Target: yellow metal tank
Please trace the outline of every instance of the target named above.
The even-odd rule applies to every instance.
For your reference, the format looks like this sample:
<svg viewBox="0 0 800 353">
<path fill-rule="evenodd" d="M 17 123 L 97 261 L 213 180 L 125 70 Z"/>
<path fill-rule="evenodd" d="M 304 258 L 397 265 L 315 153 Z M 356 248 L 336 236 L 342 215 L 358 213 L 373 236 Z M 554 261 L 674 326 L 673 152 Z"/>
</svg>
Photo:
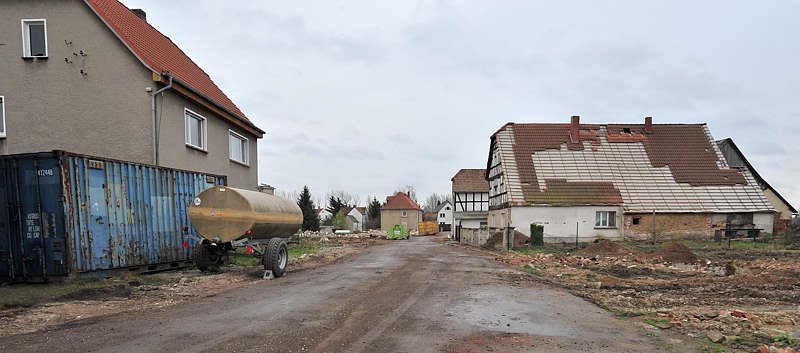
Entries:
<svg viewBox="0 0 800 353">
<path fill-rule="evenodd" d="M 243 238 L 258 239 L 264 239 L 278 237 L 289 237 L 297 232 L 301 227 L 303 220 L 302 212 L 298 205 L 290 199 L 270 194 L 221 186 L 209 188 L 201 192 L 192 202 L 189 208 L 188 215 L 192 226 L 205 238 L 210 240 L 217 237 L 223 242 L 227 242 Z"/>
</svg>

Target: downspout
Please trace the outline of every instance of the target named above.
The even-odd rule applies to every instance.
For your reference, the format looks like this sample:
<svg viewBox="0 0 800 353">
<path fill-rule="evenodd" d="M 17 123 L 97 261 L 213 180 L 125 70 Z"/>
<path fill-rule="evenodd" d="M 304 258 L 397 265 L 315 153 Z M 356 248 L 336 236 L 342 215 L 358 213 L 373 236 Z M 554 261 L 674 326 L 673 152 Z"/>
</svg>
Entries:
<svg viewBox="0 0 800 353">
<path fill-rule="evenodd" d="M 152 128 L 152 143 L 153 147 L 152 160 L 152 164 L 158 166 L 158 130 L 156 106 L 156 98 L 158 94 L 163 92 L 171 88 L 173 84 L 173 77 L 167 73 L 162 73 L 162 75 L 168 75 L 169 79 L 168 85 L 156 91 L 151 93 L 151 102 Z"/>
</svg>

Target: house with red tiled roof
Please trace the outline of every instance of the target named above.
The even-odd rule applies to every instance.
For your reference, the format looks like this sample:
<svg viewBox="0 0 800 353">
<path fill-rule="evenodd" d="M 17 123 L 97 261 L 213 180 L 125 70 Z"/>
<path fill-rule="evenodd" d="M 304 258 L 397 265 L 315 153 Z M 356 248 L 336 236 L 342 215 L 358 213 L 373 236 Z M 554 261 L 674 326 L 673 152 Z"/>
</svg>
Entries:
<svg viewBox="0 0 800 353">
<path fill-rule="evenodd" d="M 6 34 L 0 41 L 0 112 L 0 154 L 9 154 L 59 150 L 181 169 L 226 175 L 231 186 L 253 189 L 257 186 L 257 142 L 264 134 L 197 64 L 171 40 L 148 23 L 144 11 L 128 8 L 116 0 L 48 1 L 0 1 L 0 33 Z"/>
<path fill-rule="evenodd" d="M 487 218 L 489 207 L 489 184 L 486 179 L 486 169 L 461 169 L 451 178 L 454 208 L 453 218 L 454 216 L 453 224 L 456 233 L 454 238 L 459 239 L 461 234 L 457 234 L 461 228 L 477 229 L 483 226 L 487 226 Z"/>
<path fill-rule="evenodd" d="M 713 138 L 706 124 L 654 124 L 649 116 L 643 124 L 581 124 L 578 116 L 574 116 L 570 123 L 554 124 L 530 123 L 507 123 L 492 135 L 485 179 L 489 181 L 489 228 L 513 227 L 518 231 L 530 236 L 531 225 L 543 225 L 545 241 L 556 242 L 579 239 L 585 241 L 600 238 L 642 237 L 651 235 L 688 234 L 712 235 L 717 231 L 740 229 L 758 229 L 769 233 L 773 232 L 775 211 L 750 172 L 746 169 L 730 167 Z"/>
<path fill-rule="evenodd" d="M 421 207 L 404 192 L 397 192 L 395 195 L 387 197 L 386 202 L 380 209 L 381 228 L 384 232 L 394 225 L 402 225 L 409 230 L 419 230 L 419 224 L 422 220 L 423 211 Z"/>
</svg>

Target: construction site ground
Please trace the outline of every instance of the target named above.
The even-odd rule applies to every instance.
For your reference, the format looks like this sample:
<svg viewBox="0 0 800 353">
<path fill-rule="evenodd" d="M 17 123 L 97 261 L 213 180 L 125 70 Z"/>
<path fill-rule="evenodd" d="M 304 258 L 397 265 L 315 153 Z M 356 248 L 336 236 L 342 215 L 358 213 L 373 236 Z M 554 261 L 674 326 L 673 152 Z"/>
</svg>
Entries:
<svg viewBox="0 0 800 353">
<path fill-rule="evenodd" d="M 448 321 L 470 320 L 469 314 L 447 304 L 460 305 L 463 295 L 475 303 L 468 311 L 485 316 L 472 318 L 480 325 L 491 327 L 507 318 L 510 326 L 520 324 L 520 316 L 506 317 L 518 300 L 539 308 L 544 300 L 524 297 L 519 290 L 554 295 L 553 289 L 564 289 L 609 311 L 619 327 L 628 327 L 632 332 L 653 338 L 653 342 L 639 342 L 642 348 L 661 347 L 662 351 L 737 352 L 773 351 L 791 352 L 790 347 L 798 348 L 800 309 L 800 250 L 774 241 L 757 243 L 740 241 L 716 243 L 707 239 L 685 239 L 680 241 L 600 242 L 582 245 L 580 251 L 567 244 L 502 251 L 484 249 L 453 243 L 445 237 L 425 237 L 425 242 L 409 246 L 402 242 L 379 239 L 374 236 L 316 237 L 307 241 L 315 250 L 305 254 L 294 253 L 290 262 L 289 277 L 310 276 L 345 293 L 350 284 L 324 279 L 326 275 L 342 276 L 340 268 L 374 266 L 370 261 L 351 259 L 362 254 L 398 258 L 396 276 L 430 270 L 434 273 L 407 284 L 378 269 L 374 280 L 396 282 L 400 304 L 422 312 L 421 306 L 441 309 Z M 83 326 L 99 325 L 118 317 L 138 317 L 147 312 L 171 312 L 189 305 L 198 305 L 222 296 L 232 298 L 236 292 L 257 290 L 265 284 L 259 266 L 244 264 L 225 268 L 223 272 L 210 274 L 191 269 L 141 276 L 124 276 L 107 279 L 103 286 L 78 286 L 73 290 L 34 304 L 0 306 L 0 346 L 7 351 L 35 350 L 43 333 L 57 341 Z M 584 345 L 571 350 L 566 340 L 521 334 L 525 326 L 508 331 L 487 329 L 477 332 L 463 332 L 464 338 L 422 351 L 593 351 L 615 351 L 608 339 L 594 331 L 598 314 L 592 313 L 580 324 L 580 315 L 574 316 L 576 328 L 585 328 L 590 341 L 571 339 Z M 495 293 L 504 284 L 515 302 L 506 303 L 502 313 L 476 306 L 482 301 L 498 300 L 492 296 L 477 298 L 490 285 Z M 374 342 L 365 345 L 342 337 L 295 347 L 313 351 L 335 350 L 331 343 L 341 343 L 364 351 L 377 347 L 378 337 L 370 337 Z M 338 315 L 358 317 L 369 314 L 371 307 L 349 303 L 358 311 L 342 312 L 329 308 L 317 320 L 322 328 L 340 325 Z M 48 288 L 65 284 L 0 285 L 0 297 L 10 296 L 25 288 Z M 408 285 L 426 287 L 424 295 L 442 298 L 438 301 L 425 300 L 418 303 L 406 297 L 420 294 Z M 488 272 L 486 261 L 500 262 L 511 272 Z M 296 282 L 270 281 L 267 291 Z M 423 259 L 415 260 L 413 251 L 430 251 Z M 539 309 L 562 312 L 563 304 Z M 562 300 L 578 306 L 572 299 L 556 294 Z M 449 269 L 445 259 L 458 264 L 457 268 Z M 547 322 L 527 329 L 541 331 Z M 490 275 L 491 280 L 477 280 L 473 277 Z M 73 345 L 63 347 L 88 348 L 92 345 Z M 622 345 L 642 338 L 629 337 Z M 411 252 L 396 256 L 398 249 Z M 376 308 L 372 314 L 384 312 Z M 374 277 L 371 271 L 363 276 Z M 331 263 L 336 270 L 327 269 Z"/>
<path fill-rule="evenodd" d="M 560 286 L 622 317 L 629 317 L 648 324 L 663 332 L 673 332 L 707 341 L 701 351 L 714 352 L 754 352 L 758 350 L 792 352 L 800 346 L 800 257 L 795 238 L 789 237 L 768 239 L 755 242 L 751 239 L 715 242 L 705 236 L 685 239 L 660 239 L 656 243 L 646 240 L 625 242 L 597 241 L 576 251 L 574 244 L 550 245 L 497 253 L 496 259 L 514 268 L 521 268 L 545 282 Z"/>
</svg>

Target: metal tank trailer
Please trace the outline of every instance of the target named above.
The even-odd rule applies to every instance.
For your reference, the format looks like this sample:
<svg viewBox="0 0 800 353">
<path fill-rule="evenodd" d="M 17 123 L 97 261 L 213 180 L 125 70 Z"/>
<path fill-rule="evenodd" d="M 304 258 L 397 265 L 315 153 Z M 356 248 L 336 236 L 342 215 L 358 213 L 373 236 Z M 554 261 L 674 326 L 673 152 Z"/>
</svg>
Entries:
<svg viewBox="0 0 800 353">
<path fill-rule="evenodd" d="M 285 275 L 288 262 L 288 250 L 285 239 L 297 233 L 301 227 L 303 219 L 302 211 L 296 203 L 289 199 L 271 194 L 222 186 L 207 188 L 196 196 L 189 208 L 188 213 L 191 224 L 203 238 L 195 248 L 195 264 L 200 271 L 218 270 L 226 256 L 243 256 L 260 257 L 265 270 L 264 278 L 280 277 Z M 239 253 L 235 250 L 244 248 L 244 253 Z"/>
</svg>

